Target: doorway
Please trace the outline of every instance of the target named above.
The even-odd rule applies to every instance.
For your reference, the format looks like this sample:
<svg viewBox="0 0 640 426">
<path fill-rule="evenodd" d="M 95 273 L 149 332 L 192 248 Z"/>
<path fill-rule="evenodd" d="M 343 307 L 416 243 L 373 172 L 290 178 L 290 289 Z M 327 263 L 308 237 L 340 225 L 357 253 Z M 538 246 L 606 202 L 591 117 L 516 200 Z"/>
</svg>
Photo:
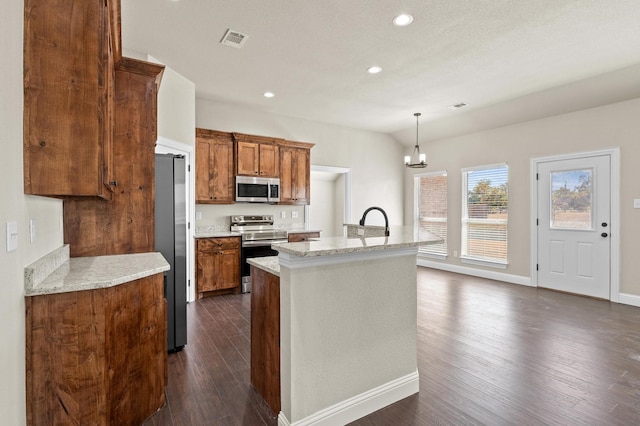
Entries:
<svg viewBox="0 0 640 426">
<path fill-rule="evenodd" d="M 323 237 L 344 236 L 343 224 L 351 221 L 351 170 L 348 168 L 328 166 L 311 165 L 311 177 L 310 181 L 311 189 L 311 204 L 305 207 L 305 225 L 307 229 L 320 229 Z"/>
<path fill-rule="evenodd" d="M 619 291 L 617 268 L 618 225 L 617 196 L 619 191 L 616 176 L 618 154 L 616 150 L 537 159 L 532 160 L 533 181 L 532 194 L 532 211 L 535 229 L 532 233 L 532 260 L 532 268 L 535 285 L 560 291 L 616 301 Z"/>
</svg>

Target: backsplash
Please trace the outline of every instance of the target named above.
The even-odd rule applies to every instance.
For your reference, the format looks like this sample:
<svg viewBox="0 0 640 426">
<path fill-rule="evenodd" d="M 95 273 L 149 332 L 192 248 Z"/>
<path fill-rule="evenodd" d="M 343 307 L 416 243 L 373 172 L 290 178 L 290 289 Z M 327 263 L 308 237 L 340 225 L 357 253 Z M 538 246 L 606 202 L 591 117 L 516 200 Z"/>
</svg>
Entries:
<svg viewBox="0 0 640 426">
<path fill-rule="evenodd" d="M 201 219 L 196 219 L 195 228 L 197 234 L 229 231 L 230 227 L 230 216 L 235 215 L 247 215 L 270 214 L 274 216 L 274 224 L 276 228 L 283 229 L 305 229 L 304 206 L 296 206 L 244 203 L 229 205 L 212 205 L 196 204 L 196 214 L 201 213 Z M 286 216 L 282 219 L 282 212 Z"/>
</svg>

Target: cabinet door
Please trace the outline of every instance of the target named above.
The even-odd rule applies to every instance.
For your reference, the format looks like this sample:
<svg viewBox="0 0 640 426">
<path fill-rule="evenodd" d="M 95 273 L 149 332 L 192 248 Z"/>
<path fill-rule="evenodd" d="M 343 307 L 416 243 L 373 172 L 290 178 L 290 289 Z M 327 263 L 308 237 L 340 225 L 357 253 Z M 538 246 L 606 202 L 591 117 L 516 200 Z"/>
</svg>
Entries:
<svg viewBox="0 0 640 426">
<path fill-rule="evenodd" d="M 219 267 L 217 277 L 218 279 L 216 285 L 217 289 L 226 289 L 236 287 L 240 284 L 240 254 L 238 249 L 231 249 L 229 250 L 223 250 L 219 252 L 218 257 Z"/>
<path fill-rule="evenodd" d="M 294 196 L 293 180 L 294 158 L 293 148 L 287 147 L 280 147 L 280 204 L 288 204 L 292 203 Z"/>
<path fill-rule="evenodd" d="M 210 181 L 212 189 L 212 198 L 215 203 L 234 203 L 234 185 L 233 162 L 233 143 L 231 140 L 227 141 L 214 140 L 211 149 L 211 156 L 212 160 Z"/>
<path fill-rule="evenodd" d="M 196 203 L 207 202 L 211 201 L 212 183 L 211 179 L 212 175 L 211 158 L 211 142 L 208 140 L 197 138 L 196 145 L 196 173 L 195 177 L 196 193 Z"/>
<path fill-rule="evenodd" d="M 219 258 L 216 251 L 202 251 L 198 250 L 197 255 L 197 293 L 215 290 L 217 289 L 216 284 L 216 280 L 217 262 Z"/>
<path fill-rule="evenodd" d="M 300 148 L 295 148 L 295 160 L 293 172 L 293 197 L 295 204 L 309 204 L 310 198 L 310 154 L 309 150 Z"/>
<path fill-rule="evenodd" d="M 258 176 L 259 174 L 260 148 L 260 144 L 248 142 L 237 142 L 237 175 Z"/>
<path fill-rule="evenodd" d="M 265 177 L 279 177 L 280 162 L 279 153 L 279 148 L 277 145 L 261 144 L 259 150 L 260 154 L 259 165 L 260 170 L 259 175 Z"/>
<path fill-rule="evenodd" d="M 109 38 L 109 21 L 106 2 L 94 0 L 71 0 L 64 2 L 41 0 L 24 0 L 24 189 L 27 194 L 50 196 L 94 196 L 110 198 L 109 186 L 113 101 L 113 72 Z"/>
</svg>

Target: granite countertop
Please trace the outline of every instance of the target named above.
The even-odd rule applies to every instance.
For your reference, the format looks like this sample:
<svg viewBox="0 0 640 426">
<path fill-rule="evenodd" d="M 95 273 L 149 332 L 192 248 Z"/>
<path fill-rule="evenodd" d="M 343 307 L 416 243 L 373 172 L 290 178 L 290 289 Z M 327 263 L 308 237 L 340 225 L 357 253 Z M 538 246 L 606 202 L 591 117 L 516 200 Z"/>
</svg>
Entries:
<svg viewBox="0 0 640 426">
<path fill-rule="evenodd" d="M 354 238 L 340 237 L 321 237 L 312 241 L 289 243 L 284 243 L 271 246 L 273 249 L 286 254 L 303 257 L 326 256 L 332 255 L 371 251 L 377 251 L 402 248 L 408 248 L 440 243 L 442 239 L 434 234 L 427 232 L 423 232 L 418 236 L 414 235 L 413 227 L 407 227 L 395 226 L 390 228 L 390 235 L 387 237 L 358 237 Z"/>
<path fill-rule="evenodd" d="M 268 256 L 266 257 L 247 258 L 247 261 L 249 264 L 259 268 L 266 272 L 279 277 L 280 275 L 280 267 L 279 260 L 277 256 Z"/>
<path fill-rule="evenodd" d="M 25 268 L 25 296 L 31 296 L 107 288 L 139 279 L 169 270 L 170 266 L 161 254 L 156 252 L 105 256 L 69 258 L 69 249 L 67 245 L 47 255 Z"/>
<path fill-rule="evenodd" d="M 242 233 L 227 231 L 212 231 L 208 232 L 202 232 L 198 233 L 193 237 L 197 239 L 202 238 L 207 238 L 230 237 L 240 237 Z"/>
</svg>

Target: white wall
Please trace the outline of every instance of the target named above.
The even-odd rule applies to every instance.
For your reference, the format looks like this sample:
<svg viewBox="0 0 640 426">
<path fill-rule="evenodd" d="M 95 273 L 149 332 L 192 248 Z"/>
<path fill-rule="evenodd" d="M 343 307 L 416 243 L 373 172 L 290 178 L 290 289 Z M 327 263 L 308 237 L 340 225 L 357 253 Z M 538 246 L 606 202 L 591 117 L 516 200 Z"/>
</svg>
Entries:
<svg viewBox="0 0 640 426">
<path fill-rule="evenodd" d="M 448 172 L 449 197 L 448 202 L 449 219 L 448 236 L 449 264 L 460 265 L 460 260 L 451 256 L 454 250 L 460 251 L 461 189 L 461 168 L 505 162 L 509 164 L 509 265 L 505 273 L 530 277 L 530 218 L 530 158 L 591 151 L 620 147 L 621 159 L 621 224 L 621 292 L 640 296 L 640 263 L 637 259 L 640 251 L 640 209 L 633 209 L 633 198 L 640 198 L 640 175 L 637 165 L 640 159 L 640 99 L 603 106 L 453 138 L 431 142 L 421 145 L 429 158 L 429 170 L 435 171 L 444 170 Z M 405 223 L 412 223 L 413 201 L 413 173 L 408 171 L 405 177 Z"/>
<path fill-rule="evenodd" d="M 272 114 L 268 112 L 200 99 L 196 99 L 196 123 L 197 127 L 223 131 L 236 132 L 283 138 L 288 140 L 315 143 L 311 151 L 311 164 L 350 168 L 352 179 L 352 222 L 358 220 L 366 208 L 375 205 L 386 210 L 391 225 L 402 225 L 404 220 L 403 203 L 403 179 L 404 167 L 402 163 L 405 149 L 389 135 L 310 121 Z M 203 220 L 196 224 L 201 225 L 205 223 L 205 217 L 214 218 L 218 216 L 219 206 L 197 205 L 197 211 L 203 212 Z M 367 224 L 383 224 L 382 216 L 372 214 L 367 220 Z M 276 206 L 272 210 L 277 211 L 280 206 Z M 313 192 L 310 200 L 313 205 Z"/>
<path fill-rule="evenodd" d="M 165 65 L 158 95 L 158 137 L 164 138 L 191 146 L 195 146 L 195 84 Z M 161 62 L 149 55 L 148 61 L 162 64 Z"/>
<path fill-rule="evenodd" d="M 62 201 L 24 195 L 23 188 L 22 122 L 23 104 L 23 0 L 8 0 L 3 3 L 3 12 L 0 16 L 0 24 L 3 34 L 0 40 L 0 55 L 3 59 L 0 63 L 0 142 L 3 154 L 0 158 L 3 182 L 0 186 L 0 225 L 2 230 L 0 245 L 0 320 L 3 325 L 0 331 L 0 340 L 4 344 L 0 356 L 0 376 L 4 380 L 0 389 L 0 412 L 2 416 L 2 424 L 13 425 L 25 424 L 26 418 L 25 389 L 25 338 L 24 267 L 62 245 L 63 237 L 60 227 L 60 218 L 62 214 Z M 19 229 L 18 250 L 6 253 L 6 221 L 17 221 Z M 36 219 L 36 239 L 34 243 L 29 243 L 29 219 Z"/>
<path fill-rule="evenodd" d="M 336 233 L 336 217 L 336 213 L 335 186 L 335 182 L 337 175 L 329 173 L 311 171 L 311 191 L 313 195 L 313 201 L 310 205 L 309 212 L 310 217 L 309 224 L 310 229 L 317 229 L 322 230 L 322 236 L 326 237 L 331 236 L 342 235 L 342 233 Z M 339 228 L 342 229 L 342 223 L 339 223 Z"/>
</svg>

